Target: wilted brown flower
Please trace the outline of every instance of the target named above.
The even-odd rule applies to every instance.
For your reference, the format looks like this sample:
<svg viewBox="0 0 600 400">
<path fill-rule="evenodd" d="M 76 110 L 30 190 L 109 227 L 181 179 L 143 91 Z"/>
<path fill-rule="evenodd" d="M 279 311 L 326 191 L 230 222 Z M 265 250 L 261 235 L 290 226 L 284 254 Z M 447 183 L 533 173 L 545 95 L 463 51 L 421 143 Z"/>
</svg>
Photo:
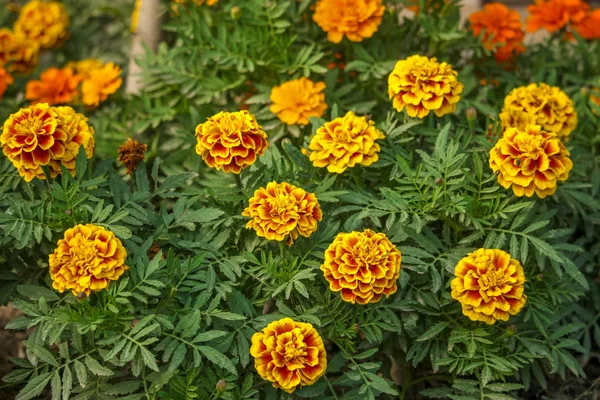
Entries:
<svg viewBox="0 0 600 400">
<path fill-rule="evenodd" d="M 118 154 L 118 160 L 125 165 L 127 169 L 127 173 L 131 175 L 135 171 L 137 164 L 145 159 L 145 152 L 147 149 L 147 145 L 141 143 L 136 140 L 129 138 L 126 142 L 119 147 Z"/>
</svg>

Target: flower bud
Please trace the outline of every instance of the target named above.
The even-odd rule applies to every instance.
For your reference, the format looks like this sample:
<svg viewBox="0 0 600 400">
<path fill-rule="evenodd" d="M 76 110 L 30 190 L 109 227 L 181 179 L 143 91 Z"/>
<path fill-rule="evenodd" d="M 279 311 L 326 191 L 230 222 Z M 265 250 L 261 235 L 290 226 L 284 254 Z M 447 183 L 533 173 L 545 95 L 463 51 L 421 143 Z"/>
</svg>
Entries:
<svg viewBox="0 0 600 400">
<path fill-rule="evenodd" d="M 224 393 L 225 392 L 227 387 L 227 382 L 224 380 L 222 379 L 218 381 L 216 385 L 216 390 L 219 395 Z"/>
<path fill-rule="evenodd" d="M 241 17 L 241 11 L 240 7 L 236 6 L 235 6 L 230 9 L 230 15 L 233 20 L 239 20 Z"/>
<path fill-rule="evenodd" d="M 513 336 L 515 333 L 517 329 L 515 325 L 513 324 L 512 324 L 508 326 L 506 330 L 506 335 L 509 337 Z"/>
<path fill-rule="evenodd" d="M 438 177 L 438 178 L 435 179 L 436 186 L 437 185 L 441 185 L 443 183 L 443 179 L 442 179 Z"/>
<path fill-rule="evenodd" d="M 477 117 L 477 110 L 473 107 L 471 106 L 467 108 L 466 113 L 466 117 L 468 121 L 475 121 Z"/>
</svg>

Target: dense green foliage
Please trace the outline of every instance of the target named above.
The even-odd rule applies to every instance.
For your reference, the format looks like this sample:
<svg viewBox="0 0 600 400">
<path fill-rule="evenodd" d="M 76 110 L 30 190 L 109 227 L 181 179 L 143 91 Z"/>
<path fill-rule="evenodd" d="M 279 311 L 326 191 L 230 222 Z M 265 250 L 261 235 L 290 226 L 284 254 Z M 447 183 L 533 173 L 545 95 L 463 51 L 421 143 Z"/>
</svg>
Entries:
<svg viewBox="0 0 600 400">
<path fill-rule="evenodd" d="M 600 346 L 600 118 L 594 115 L 588 97 L 600 75 L 599 43 L 552 38 L 529 47 L 512 68 L 500 67 L 469 31 L 459 28 L 459 13 L 455 4 L 404 21 L 388 9 L 376 36 L 361 43 L 331 44 L 311 19 L 310 0 L 222 0 L 215 7 L 189 6 L 176 17 L 166 12 L 164 43 L 140 58 L 145 89 L 141 95 L 113 99 L 98 110 L 86 112 L 96 131 L 97 156 L 89 162 L 81 154 L 75 178 L 67 174 L 53 181 L 24 182 L 4 157 L 0 164 L 1 302 L 11 302 L 25 314 L 9 324 L 11 329 L 32 329 L 26 344 L 28 359 L 15 359 L 16 370 L 4 378 L 4 387 L 21 385 L 20 400 L 35 398 L 48 387 L 54 399 L 206 399 L 297 398 L 356 399 L 391 398 L 512 399 L 545 389 L 547 398 L 571 398 L 593 389 L 593 355 Z M 575 102 L 580 122 L 567 144 L 574 164 L 570 178 L 549 199 L 519 198 L 501 187 L 488 166 L 489 152 L 501 132 L 498 116 L 504 97 L 512 88 L 531 82 L 544 82 L 561 87 Z M 324 250 L 337 233 L 367 228 L 386 233 L 403 254 L 399 292 L 379 303 L 365 306 L 347 304 L 329 289 L 320 269 Z M 449 283 L 458 260 L 479 247 L 504 249 L 525 266 L 527 305 L 519 315 L 491 326 L 470 321 L 450 295 Z M 314 324 L 325 341 L 329 356 L 328 373 L 315 384 L 289 395 L 274 389 L 255 374 L 248 343 L 254 333 L 283 315 Z M 108 289 L 83 299 L 52 290 L 47 259 L 66 229 L 80 223 L 93 223 L 114 231 L 127 247 L 129 271 Z M 453 64 L 465 89 L 455 114 L 415 121 L 393 110 L 387 96 L 387 76 L 396 61 L 412 54 L 428 55 Z M 195 152 L 194 126 L 221 110 L 236 111 L 244 102 L 269 134 L 271 145 L 265 155 L 241 174 L 241 188 L 232 175 L 209 169 Z M 240 214 L 255 190 L 273 180 L 289 182 L 316 194 L 325 215 L 316 233 L 287 247 L 257 237 Z M 300 150 L 319 126 L 348 110 L 370 115 L 385 136 L 379 162 L 367 168 L 358 166 L 338 176 L 313 167 Z M 130 4 L 119 6 L 108 0 L 86 3 L 65 0 L 72 16 L 71 39 L 39 68 L 93 56 L 124 63 Z M 270 87 L 302 75 L 326 82 L 327 114 L 304 128 L 284 125 L 268 110 Z M 146 160 L 130 178 L 115 161 L 117 146 L 130 135 L 150 145 Z M 2 118 L 22 107 L 24 76 L 3 98 L 0 108 Z M 346 70 L 325 67 L 341 52 Z M 228 383 L 224 394 L 217 393 L 215 384 L 222 378 Z M 469 122 L 464 113 L 472 105 L 479 113 Z M 388 1 L 390 10 L 402 2 Z"/>
</svg>

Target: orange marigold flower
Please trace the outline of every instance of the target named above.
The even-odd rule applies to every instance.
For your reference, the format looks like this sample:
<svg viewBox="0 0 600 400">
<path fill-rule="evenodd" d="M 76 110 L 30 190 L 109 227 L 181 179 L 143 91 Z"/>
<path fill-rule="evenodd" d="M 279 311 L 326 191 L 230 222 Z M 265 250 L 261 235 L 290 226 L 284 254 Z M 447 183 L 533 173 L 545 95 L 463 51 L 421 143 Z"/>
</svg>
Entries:
<svg viewBox="0 0 600 400">
<path fill-rule="evenodd" d="M 66 104 L 71 103 L 77 94 L 77 88 L 80 82 L 80 79 L 71 68 L 58 69 L 56 68 L 49 68 L 40 75 L 40 80 L 33 80 L 28 82 L 26 86 L 25 97 L 31 104 L 46 103 L 50 105 L 59 104 Z"/>
<path fill-rule="evenodd" d="M 63 4 L 56 1 L 44 1 L 32 0 L 22 8 L 18 18 L 14 25 L 15 32 L 22 34 L 38 44 L 42 48 L 51 48 L 65 39 L 68 33 L 69 19 Z"/>
<path fill-rule="evenodd" d="M 344 117 L 340 117 L 326 123 L 321 127 L 317 129 L 316 134 L 312 139 L 309 146 L 310 152 L 310 159 L 315 167 L 321 168 L 327 167 L 328 171 L 334 173 L 343 173 L 347 168 L 351 168 L 358 164 L 368 166 L 377 161 L 380 147 L 375 141 L 385 138 L 384 134 L 376 128 L 374 122 L 364 117 L 358 117 L 350 110 Z"/>
<path fill-rule="evenodd" d="M 558 181 L 565 181 L 568 177 L 573 165 L 569 157 L 570 153 L 555 134 L 543 131 L 539 125 L 529 125 L 523 130 L 516 128 L 508 128 L 490 152 L 489 164 L 494 173 L 498 173 L 498 182 L 506 189 L 511 188 L 516 196 L 524 196 L 531 197 L 535 193 L 541 198 L 554 194 L 556 190 Z"/>
<path fill-rule="evenodd" d="M 55 177 L 62 172 L 61 165 L 66 167 L 73 175 L 75 171 L 75 164 L 80 146 L 84 147 L 88 158 L 92 157 L 95 145 L 93 128 L 89 127 L 86 118 L 69 107 L 50 107 L 46 104 L 41 103 L 12 114 L 4 124 L 4 128 L 0 138 L 0 144 L 6 157 L 10 160 L 27 182 L 31 181 L 35 176 L 43 180 L 45 176 L 42 167 L 47 165 L 50 169 L 51 177 Z"/>
<path fill-rule="evenodd" d="M 261 331 L 254 334 L 252 338 L 252 345 L 249 351 L 255 360 L 255 367 L 258 373 L 262 378 L 271 382 L 275 388 L 279 388 L 291 394 L 298 387 L 313 385 L 326 372 L 327 364 L 327 356 L 323 341 L 314 327 L 309 323 L 297 322 L 287 317 L 277 321 L 272 322 Z"/>
<path fill-rule="evenodd" d="M 50 275 L 53 282 L 53 288 L 61 293 L 70 289 L 75 296 L 82 295 L 89 296 L 92 291 L 99 291 L 108 287 L 110 281 L 118 280 L 128 268 L 126 264 L 127 252 L 122 243 L 113 233 L 101 226 L 89 224 L 85 225 L 78 225 L 66 231 L 63 239 L 59 240 L 54 253 L 49 256 Z"/>
<path fill-rule="evenodd" d="M 525 304 L 527 299 L 524 290 L 525 277 L 523 268 L 517 259 L 512 259 L 508 253 L 497 249 L 485 249 L 481 248 L 470 254 L 459 261 L 455 268 L 454 275 L 456 276 L 451 282 L 451 296 L 462 304 L 462 313 L 474 321 L 481 321 L 492 325 L 498 320 L 507 321 L 510 315 L 517 315 Z"/>
<path fill-rule="evenodd" d="M 14 83 L 14 79 L 10 73 L 0 65 L 0 99 L 2 99 L 4 93 L 8 87 L 9 86 Z"/>
<path fill-rule="evenodd" d="M 551 33 L 560 30 L 569 23 L 579 24 L 585 18 L 586 14 L 589 9 L 589 5 L 584 0 L 534 0 L 535 4 L 528 6 L 529 15 L 526 22 L 528 32 L 534 32 L 543 28 Z"/>
<path fill-rule="evenodd" d="M 317 228 L 317 222 L 322 219 L 322 212 L 318 201 L 315 195 L 285 182 L 281 183 L 269 182 L 266 188 L 262 187 L 255 191 L 254 195 L 249 201 L 249 205 L 241 215 L 252 218 L 245 227 L 255 230 L 258 236 L 271 240 L 282 241 L 286 238 L 289 245 L 301 235 L 308 238 Z"/>
<path fill-rule="evenodd" d="M 508 120 L 505 113 L 514 113 L 520 111 L 529 114 L 532 119 L 532 124 L 541 125 L 544 130 L 555 133 L 560 138 L 565 141 L 578 124 L 578 117 L 573 102 L 560 88 L 551 86 L 544 83 L 536 84 L 534 83 L 527 86 L 516 88 L 511 91 L 504 100 L 504 106 L 500 116 L 505 124 Z M 526 126 L 522 124 L 516 126 L 522 129 Z"/>
<path fill-rule="evenodd" d="M 399 250 L 389 240 L 384 234 L 367 229 L 363 232 L 339 233 L 326 251 L 324 263 L 320 268 L 329 284 L 332 291 L 341 292 L 342 299 L 347 302 L 363 304 L 379 302 L 383 295 L 388 297 L 396 292 L 398 279 L 400 274 L 402 256 Z"/>
<path fill-rule="evenodd" d="M 424 118 L 433 110 L 438 117 L 454 112 L 464 86 L 457 79 L 458 73 L 453 70 L 451 65 L 444 62 L 438 63 L 436 58 L 430 58 L 414 55 L 404 60 L 398 61 L 388 79 L 388 93 L 395 109 L 401 112 L 405 107 L 409 116 L 413 117 Z"/>
<path fill-rule="evenodd" d="M 0 28 L 0 65 L 8 66 L 7 68 L 12 71 L 15 70 L 21 72 L 25 72 L 30 70 L 36 66 L 38 62 L 39 48 L 37 44 L 21 34 L 16 33 L 6 28 Z"/>
<path fill-rule="evenodd" d="M 513 54 L 521 52 L 525 49 L 522 44 L 524 36 L 520 19 L 520 15 L 517 11 L 510 9 L 503 4 L 495 2 L 486 4 L 483 10 L 475 12 L 470 15 L 469 20 L 474 35 L 478 36 L 483 32 L 482 40 L 486 49 L 493 51 L 498 62 L 504 62 L 511 58 Z"/>
<path fill-rule="evenodd" d="M 131 175 L 136 170 L 137 164 L 145 159 L 145 152 L 147 149 L 147 145 L 141 143 L 136 140 L 129 138 L 126 142 L 119 147 L 118 152 L 118 160 L 125 165 L 127 169 L 127 173 Z"/>
<path fill-rule="evenodd" d="M 104 63 L 99 59 L 89 58 L 91 59 L 86 59 L 78 61 L 72 62 L 67 63 L 66 68 L 70 68 L 74 70 L 79 77 L 83 80 L 90 78 L 91 72 L 104 67 Z"/>
<path fill-rule="evenodd" d="M 306 126 L 309 122 L 308 117 L 321 117 L 324 113 L 328 106 L 325 102 L 325 94 L 321 92 L 326 88 L 325 82 L 314 82 L 308 78 L 302 77 L 302 78 L 286 82 L 271 89 L 270 99 L 273 103 L 270 107 L 270 111 L 277 115 L 282 122 L 291 125 L 297 124 Z"/>
<path fill-rule="evenodd" d="M 238 112 L 221 112 L 211 117 L 205 122 L 197 126 L 195 135 L 197 139 L 196 153 L 202 157 L 209 167 L 237 174 L 243 169 L 251 165 L 256 161 L 257 157 L 262 155 L 268 147 L 267 135 L 254 116 L 247 111 L 243 110 Z"/>
<path fill-rule="evenodd" d="M 381 0 L 319 0 L 316 5 L 316 9 L 312 19 L 327 33 L 329 42 L 340 43 L 345 35 L 351 41 L 360 43 L 363 39 L 372 37 L 381 23 L 384 14 L 385 8 Z"/>
<path fill-rule="evenodd" d="M 104 65 L 100 68 L 94 69 L 91 70 L 88 77 L 83 80 L 82 87 L 82 99 L 85 106 L 97 107 L 99 104 L 107 99 L 109 95 L 113 94 L 120 88 L 122 83 L 121 72 L 122 72 L 120 67 L 111 62 Z"/>
<path fill-rule="evenodd" d="M 588 40 L 595 39 L 600 39 L 600 9 L 597 9 L 587 14 L 579 23 L 574 24 L 574 28 L 581 37 Z"/>
</svg>

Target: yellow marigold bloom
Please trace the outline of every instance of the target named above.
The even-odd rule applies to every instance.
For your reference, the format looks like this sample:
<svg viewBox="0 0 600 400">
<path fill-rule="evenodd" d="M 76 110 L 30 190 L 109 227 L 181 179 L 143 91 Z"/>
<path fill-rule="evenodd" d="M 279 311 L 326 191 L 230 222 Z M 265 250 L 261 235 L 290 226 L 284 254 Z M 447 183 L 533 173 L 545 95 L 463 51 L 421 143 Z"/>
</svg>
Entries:
<svg viewBox="0 0 600 400">
<path fill-rule="evenodd" d="M 502 111 L 499 115 L 503 129 L 514 127 L 524 130 L 527 125 L 535 125 L 536 121 L 536 117 L 533 115 L 521 110 L 514 108 L 509 108 Z"/>
<path fill-rule="evenodd" d="M 49 105 L 60 104 L 67 104 L 72 102 L 77 94 L 77 88 L 80 82 L 79 76 L 75 75 L 73 70 L 69 68 L 60 69 L 54 68 L 50 68 L 40 75 L 40 80 L 33 80 L 28 82 L 26 86 L 25 98 L 30 101 L 32 105 L 39 103 L 48 103 Z"/>
<path fill-rule="evenodd" d="M 498 182 L 505 188 L 512 188 L 515 195 L 520 197 L 524 195 L 530 198 L 535 193 L 541 198 L 554 194 L 556 190 L 558 181 L 565 181 L 568 177 L 573 165 L 569 157 L 570 153 L 554 133 L 543 131 L 539 125 L 529 125 L 523 130 L 516 128 L 508 128 L 490 152 L 489 164 L 494 173 L 498 173 Z"/>
<path fill-rule="evenodd" d="M 10 73 L 0 65 L 0 101 L 2 98 L 4 93 L 8 87 L 9 86 L 14 83 L 14 79 Z"/>
<path fill-rule="evenodd" d="M 41 103 L 12 114 L 4 124 L 4 128 L 0 138 L 0 144 L 6 157 L 10 160 L 27 182 L 37 177 L 43 180 L 45 176 L 41 166 L 49 166 L 51 176 L 55 177 L 62 172 L 61 165 L 65 166 L 71 173 L 75 174 L 75 164 L 80 146 L 84 146 L 88 158 L 92 157 L 95 145 L 93 128 L 89 127 L 86 118 L 69 107 L 50 107 L 46 104 Z"/>
<path fill-rule="evenodd" d="M 282 241 L 287 238 L 287 242 L 290 246 L 299 236 L 309 237 L 317 228 L 317 222 L 322 219 L 322 211 L 315 195 L 285 182 L 281 183 L 270 182 L 266 188 L 262 187 L 255 191 L 254 195 L 249 201 L 249 205 L 241 215 L 252 218 L 245 227 L 255 230 L 258 236 L 273 240 Z"/>
<path fill-rule="evenodd" d="M 88 77 L 83 80 L 82 89 L 82 99 L 85 106 L 97 107 L 99 104 L 107 99 L 109 95 L 113 94 L 120 88 L 122 83 L 121 72 L 122 72 L 120 67 L 111 62 L 106 64 L 99 68 L 91 70 Z"/>
<path fill-rule="evenodd" d="M 544 130 L 555 133 L 560 138 L 565 141 L 571 133 L 576 128 L 578 121 L 578 117 L 573 102 L 560 88 L 551 86 L 544 83 L 534 84 L 513 89 L 507 96 L 504 101 L 503 113 L 510 112 L 514 110 L 525 112 L 531 115 L 535 124 L 542 126 Z"/>
<path fill-rule="evenodd" d="M 270 98 L 273 104 L 270 106 L 270 110 L 284 123 L 291 125 L 297 124 L 306 126 L 309 122 L 308 117 L 321 117 L 327 108 L 323 91 L 326 87 L 325 82 L 314 82 L 308 78 L 302 77 L 302 78 L 286 82 L 279 86 L 272 88 Z"/>
<path fill-rule="evenodd" d="M 211 117 L 205 122 L 197 126 L 195 135 L 197 139 L 196 153 L 202 157 L 209 167 L 237 174 L 243 169 L 253 164 L 259 156 L 263 154 L 268 146 L 267 135 L 254 116 L 247 111 L 243 110 L 238 112 L 221 112 Z"/>
<path fill-rule="evenodd" d="M 145 159 L 145 153 L 147 149 L 147 145 L 141 143 L 136 140 L 129 138 L 126 142 L 119 147 L 118 152 L 118 161 L 122 163 L 126 166 L 127 173 L 131 175 L 136 170 L 137 164 Z"/>
<path fill-rule="evenodd" d="M 312 139 L 309 146 L 310 152 L 310 159 L 315 167 L 327 167 L 329 172 L 336 173 L 343 173 L 347 168 L 351 168 L 358 164 L 369 166 L 378 160 L 379 145 L 375 141 L 385 138 L 384 134 L 376 128 L 374 122 L 363 117 L 358 117 L 350 110 L 344 117 L 337 118 L 317 129 L 316 134 Z"/>
<path fill-rule="evenodd" d="M 72 62 L 67 63 L 66 68 L 72 68 L 76 73 L 82 80 L 89 79 L 92 71 L 103 68 L 105 64 L 101 60 L 92 58 L 86 59 L 78 61 Z"/>
<path fill-rule="evenodd" d="M 38 44 L 42 48 L 51 48 L 65 39 L 68 33 L 69 19 L 63 4 L 56 1 L 44 1 L 32 0 L 22 8 L 18 18 L 14 25 L 15 32 L 22 34 Z"/>
<path fill-rule="evenodd" d="M 388 297 L 397 291 L 397 281 L 400 276 L 402 255 L 398 249 L 389 240 L 384 234 L 367 229 L 363 232 L 339 233 L 325 252 L 325 259 L 321 269 L 332 291 L 340 292 L 343 300 L 349 302 L 363 304 L 379 302 L 383 295 Z"/>
<path fill-rule="evenodd" d="M 361 42 L 363 39 L 372 37 L 381 23 L 384 14 L 385 8 L 381 0 L 318 0 L 313 19 L 322 30 L 328 33 L 328 39 L 330 42 L 337 43 L 341 42 L 344 36 L 354 42 Z"/>
<path fill-rule="evenodd" d="M 13 71 L 25 72 L 30 70 L 38 64 L 39 47 L 37 44 L 21 34 L 16 33 L 6 28 L 0 28 L 0 65 L 8 66 L 7 69 Z"/>
<path fill-rule="evenodd" d="M 101 226 L 88 224 L 86 225 L 78 225 L 66 231 L 63 239 L 59 240 L 54 253 L 49 256 L 50 275 L 53 282 L 53 288 L 62 293 L 66 290 L 71 290 L 75 296 L 83 294 L 89 296 L 92 291 L 99 291 L 108 287 L 110 281 L 116 281 L 129 268 L 126 264 L 127 252 L 122 243 L 113 233 Z"/>
<path fill-rule="evenodd" d="M 438 117 L 454 112 L 464 86 L 457 79 L 457 72 L 453 70 L 451 65 L 444 62 L 438 63 L 436 58 L 430 58 L 414 55 L 404 60 L 398 61 L 388 79 L 388 94 L 393 103 L 394 108 L 398 111 L 406 110 L 409 116 L 413 117 L 424 118 L 433 110 Z"/>
<path fill-rule="evenodd" d="M 481 248 L 461 259 L 455 268 L 454 275 L 456 276 L 451 282 L 451 296 L 462 304 L 462 313 L 474 321 L 481 321 L 492 325 L 498 320 L 507 321 L 510 315 L 517 315 L 525 304 L 527 297 L 524 293 L 525 276 L 522 265 L 516 259 L 512 259 L 508 253 L 497 249 L 485 249 Z"/>
<path fill-rule="evenodd" d="M 287 317 L 277 321 L 272 322 L 261 331 L 254 334 L 252 338 L 252 345 L 249 351 L 255 360 L 255 367 L 258 373 L 262 378 L 271 382 L 275 388 L 279 388 L 291 394 L 298 387 L 313 385 L 326 372 L 327 364 L 327 356 L 323 341 L 314 327 L 309 323 L 297 322 Z"/>
<path fill-rule="evenodd" d="M 141 8 L 142 0 L 135 0 L 134 9 L 131 16 L 131 21 L 130 30 L 132 33 L 136 33 L 139 21 L 140 10 Z"/>
</svg>

